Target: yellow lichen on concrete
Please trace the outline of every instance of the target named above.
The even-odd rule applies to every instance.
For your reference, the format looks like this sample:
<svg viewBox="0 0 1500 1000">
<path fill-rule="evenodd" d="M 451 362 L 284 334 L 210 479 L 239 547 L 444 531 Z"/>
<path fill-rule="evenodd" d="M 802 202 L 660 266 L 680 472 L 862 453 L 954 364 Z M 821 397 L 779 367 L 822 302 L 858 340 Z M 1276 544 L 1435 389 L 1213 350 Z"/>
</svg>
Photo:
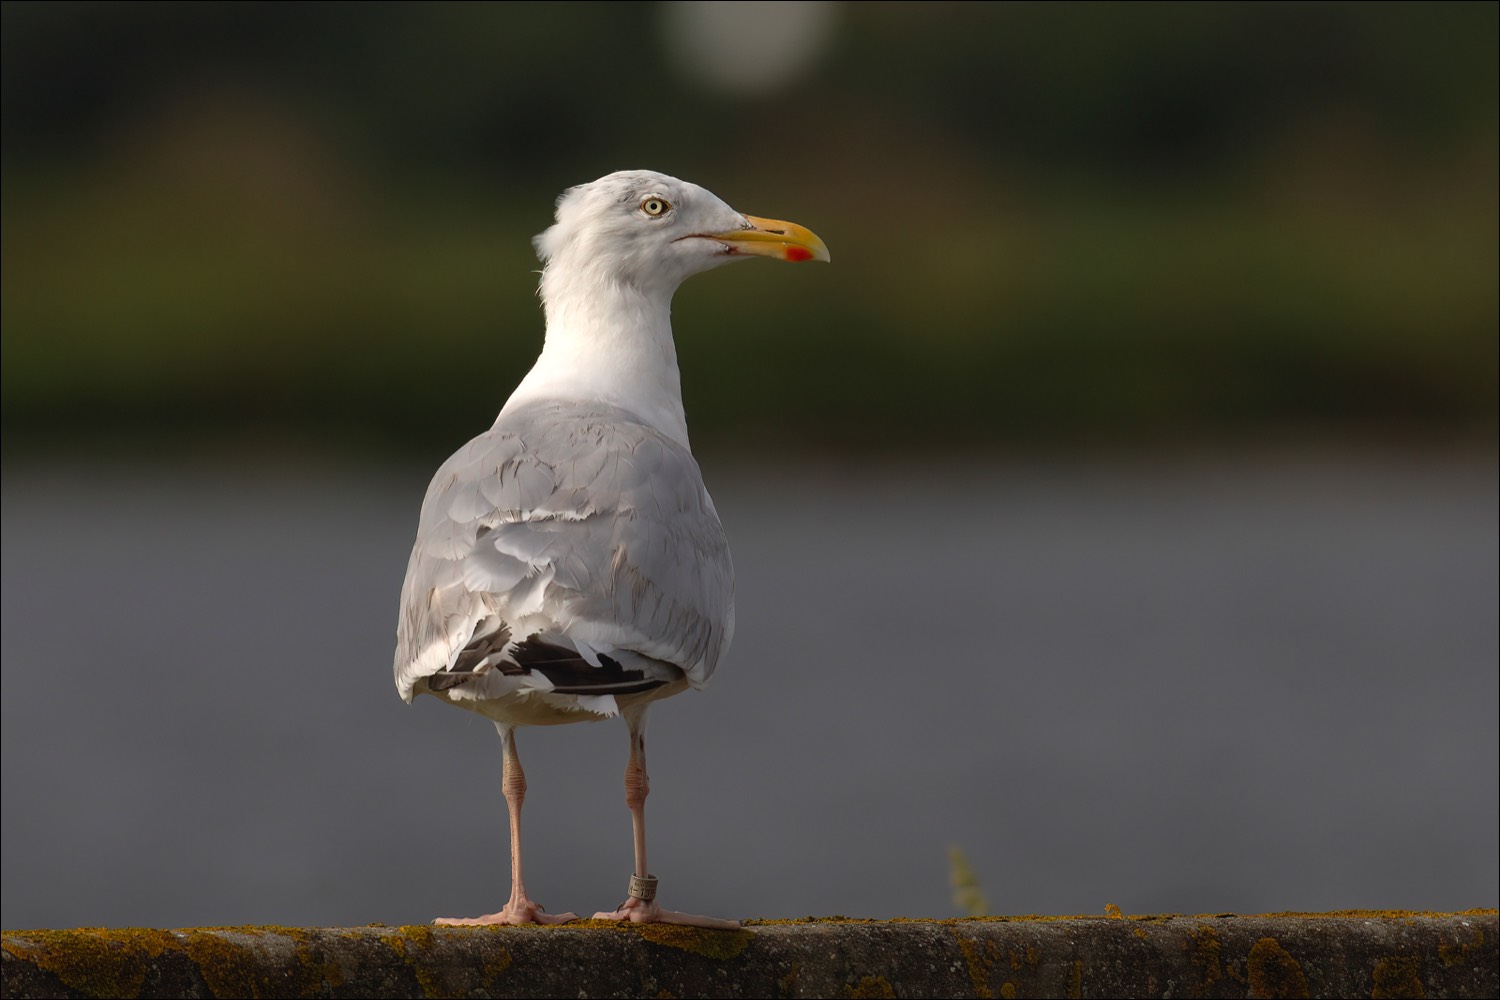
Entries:
<svg viewBox="0 0 1500 1000">
<path fill-rule="evenodd" d="M 1438 945 L 1438 954 L 1446 969 L 1457 965 L 1468 964 L 1483 946 L 1485 941 L 1485 937 L 1482 930 L 1475 928 L 1472 942 L 1452 945 L 1440 941 Z"/>
<path fill-rule="evenodd" d="M 1495 916 L 1497 909 L 1473 909 L 1459 912 L 1352 909 L 1322 912 L 1286 911 L 1260 914 L 1214 913 L 1192 914 L 1169 913 L 1155 914 L 1125 914 L 1117 904 L 1108 903 L 1103 915 L 1095 914 L 1024 914 L 939 918 L 897 918 L 881 920 L 843 916 L 755 919 L 745 921 L 746 926 L 771 926 L 813 924 L 831 924 L 936 923 L 950 926 L 977 923 L 1018 923 L 1034 922 L 1047 923 L 1085 921 L 1104 919 L 1122 919 L 1145 924 L 1165 924 L 1180 920 L 1204 920 L 1230 918 L 1245 919 L 1346 919 L 1357 920 L 1380 919 L 1450 918 L 1456 916 Z M 593 922 L 583 921 L 568 926 L 591 926 Z"/>
<path fill-rule="evenodd" d="M 397 928 L 395 936 L 404 944 L 408 943 L 414 945 L 422 952 L 428 951 L 432 948 L 435 938 L 436 932 L 434 927 L 426 924 L 405 926 Z"/>
<path fill-rule="evenodd" d="M 432 949 L 435 931 L 430 925 L 413 925 L 397 928 L 393 933 L 383 936 L 383 943 L 395 953 L 413 974 L 425 997 L 437 997 L 442 995 L 442 986 L 435 971 L 428 966 L 423 957 Z"/>
<path fill-rule="evenodd" d="M 337 987 L 344 983 L 343 973 L 336 963 L 321 958 L 307 929 L 274 925 L 242 927 L 202 928 L 179 932 L 186 936 L 183 949 L 198 968 L 205 982 L 216 996 L 288 996 L 311 997 L 323 995 L 326 986 Z M 230 934 L 259 939 L 269 936 L 288 938 L 293 944 L 293 956 L 297 964 L 295 970 L 271 980 L 260 971 L 265 967 L 265 960 L 256 947 L 240 944 L 224 936 Z"/>
<path fill-rule="evenodd" d="M 172 932 L 152 929 L 88 929 L 30 932 L 26 940 L 41 947 L 5 947 L 13 956 L 25 959 L 53 975 L 70 988 L 95 997 L 134 997 L 142 991 L 149 963 L 167 952 L 183 953 L 193 963 L 214 995 L 258 997 L 273 991 L 278 995 L 316 996 L 323 992 L 324 984 L 336 987 L 344 981 L 338 965 L 320 959 L 305 930 L 275 926 L 227 928 L 203 928 Z M 268 934 L 292 939 L 297 968 L 290 978 L 279 976 L 273 984 L 259 972 L 265 963 L 255 948 L 241 944 L 225 936 L 231 934 L 254 938 Z"/>
<path fill-rule="evenodd" d="M 306 933 L 288 928 L 245 928 L 239 931 L 189 931 L 183 947 L 214 997 L 320 997 L 326 982 L 335 985 L 345 980 L 333 963 L 320 963 L 306 944 Z M 267 962 L 255 946 L 242 945 L 224 936 L 229 933 L 246 934 L 283 934 L 294 941 L 298 976 L 266 978 Z"/>
<path fill-rule="evenodd" d="M 993 993 L 989 986 L 989 975 L 991 967 L 1000 957 L 997 945 L 992 941 L 979 942 L 955 931 L 954 936 L 964 957 L 975 997 L 991 1000 Z"/>
<path fill-rule="evenodd" d="M 1262 937 L 1251 947 L 1247 961 L 1247 968 L 1252 998 L 1306 998 L 1310 996 L 1308 982 L 1299 964 L 1273 937 Z"/>
<path fill-rule="evenodd" d="M 380 941 L 404 962 L 408 959 L 406 940 L 398 927 L 395 933 L 381 936 Z"/>
<path fill-rule="evenodd" d="M 781 996 L 790 998 L 796 990 L 802 969 L 800 961 L 793 961 L 790 966 L 789 971 L 778 979 L 778 986 Z"/>
<path fill-rule="evenodd" d="M 169 932 L 149 929 L 85 929 L 29 932 L 27 936 L 28 945 L 19 947 L 6 943 L 5 950 L 14 957 L 24 960 L 53 975 L 68 988 L 95 997 L 135 997 L 140 994 L 147 974 L 147 962 L 178 946 L 178 940 Z"/>
<path fill-rule="evenodd" d="M 220 996 L 308 996 L 385 989 L 407 996 L 504 995 L 531 976 L 503 945 L 535 945 L 534 937 L 552 937 L 565 955 L 573 946 L 646 958 L 633 995 L 660 995 L 669 980 L 654 978 L 662 968 L 685 969 L 682 985 L 671 979 L 671 992 L 692 995 L 696 976 L 756 975 L 758 995 L 791 996 L 805 993 L 838 997 L 913 994 L 912 982 L 937 983 L 962 995 L 966 978 L 973 996 L 1024 996 L 1038 992 L 1077 997 L 1106 988 L 1147 996 L 1166 988 L 1176 995 L 1306 996 L 1315 989 L 1353 996 L 1423 996 L 1427 987 L 1484 993 L 1494 988 L 1495 913 L 1441 914 L 1365 910 L 1305 915 L 1328 925 L 1285 919 L 1250 925 L 1255 918 L 1105 915 L 1078 918 L 1056 917 L 1029 927 L 1010 919 L 885 921 L 838 918 L 757 922 L 796 925 L 759 934 L 766 949 L 756 948 L 753 932 L 581 921 L 567 928 L 434 929 L 430 926 L 356 929 L 241 928 L 131 931 L 90 930 L 14 932 L 5 936 L 7 986 L 24 981 L 26 990 L 80 996 L 136 996 L 165 989 Z M 910 968 L 889 951 L 920 942 L 922 961 Z M 597 986 L 598 969 L 586 962 L 578 971 Z M 643 940 L 599 938 L 604 933 L 632 935 Z M 827 958 L 842 959 L 842 967 L 824 968 Z"/>
<path fill-rule="evenodd" d="M 754 933 L 745 929 L 733 930 L 719 930 L 661 923 L 627 925 L 641 937 L 655 944 L 674 948 L 714 960 L 723 961 L 735 958 L 744 952 L 754 938 Z"/>
<path fill-rule="evenodd" d="M 297 930 L 289 933 L 296 944 L 294 955 L 298 963 L 303 981 L 310 985 L 306 995 L 321 995 L 323 983 L 335 989 L 345 984 L 343 972 L 337 963 L 320 957 L 318 949 L 309 943 L 309 936 L 305 931 Z"/>
<path fill-rule="evenodd" d="M 1023 970 L 1036 973 L 1040 958 L 1040 953 L 1035 945 L 1028 944 L 1024 949 L 1007 949 L 1006 954 L 1010 970 L 1014 973 L 1021 973 Z"/>
<path fill-rule="evenodd" d="M 219 997 L 236 997 L 259 998 L 271 995 L 275 987 L 263 974 L 264 964 L 255 950 L 238 944 L 217 934 L 199 931 L 188 933 L 184 949 L 196 966 L 213 995 Z"/>
<path fill-rule="evenodd" d="M 1189 932 L 1187 938 L 1183 943 L 1183 948 L 1188 951 L 1190 963 L 1201 968 L 1203 977 L 1198 991 L 1201 995 L 1208 993 L 1212 987 L 1223 975 L 1221 957 L 1222 943 L 1216 930 L 1212 926 L 1200 925 L 1199 929 Z"/>
<path fill-rule="evenodd" d="M 896 995 L 890 982 L 883 977 L 873 976 L 864 976 L 855 984 L 844 986 L 844 996 L 853 1000 L 894 1000 Z"/>
<path fill-rule="evenodd" d="M 487 958 L 482 967 L 483 980 L 486 990 L 492 991 L 500 977 L 511 968 L 513 960 L 512 956 L 508 950 L 501 948 L 494 948 L 491 956 Z"/>
<path fill-rule="evenodd" d="M 1388 998 L 1424 998 L 1426 994 L 1420 975 L 1420 959 L 1414 956 L 1385 957 L 1377 963 L 1373 972 L 1374 985 L 1371 996 L 1375 1000 L 1384 1000 Z"/>
<path fill-rule="evenodd" d="M 1250 986 L 1250 979 L 1248 974 L 1241 966 L 1247 963 L 1231 956 L 1224 959 L 1224 975 L 1227 980 L 1232 981 L 1249 990 Z"/>
<path fill-rule="evenodd" d="M 794 918 L 758 918 L 742 921 L 745 927 L 771 926 L 864 924 L 895 922 L 878 920 L 871 918 L 852 918 L 840 915 L 824 917 L 805 916 Z M 581 920 L 566 925 L 572 928 L 583 927 L 600 927 L 619 926 L 617 921 L 589 920 Z M 949 923 L 959 920 L 988 919 L 990 918 L 951 918 L 941 921 L 919 918 L 900 918 L 900 922 L 936 922 Z"/>
<path fill-rule="evenodd" d="M 1200 920 L 1235 916 L 1241 919 L 1286 918 L 1324 919 L 1329 918 L 1370 919 L 1442 918 L 1457 916 L 1493 916 L 1498 912 L 1494 909 L 1476 909 L 1454 912 L 1387 910 L 1343 910 L 1324 912 L 1290 911 L 1260 914 L 1240 914 L 1224 913 L 1187 915 L 1174 913 L 1154 914 L 1126 914 L 1115 904 L 1107 904 L 1104 918 L 1158 924 L 1187 919 Z M 945 918 L 896 918 L 882 920 L 835 915 L 823 917 L 807 916 L 794 918 L 752 919 L 744 921 L 745 927 L 826 924 L 932 923 L 951 926 L 969 923 L 1062 922 L 1099 920 L 1100 914 L 1016 914 Z M 571 929 L 608 926 L 614 923 L 609 921 L 579 920 L 562 926 Z"/>
<path fill-rule="evenodd" d="M 1347 919 L 1389 919 L 1408 920 L 1418 918 L 1445 918 L 1457 916 L 1492 916 L 1497 914 L 1497 909 L 1476 909 L 1454 912 L 1402 910 L 1396 909 L 1346 909 L 1322 912 L 1292 911 L 1276 912 L 1252 915 L 1245 915 L 1262 918 Z"/>
</svg>

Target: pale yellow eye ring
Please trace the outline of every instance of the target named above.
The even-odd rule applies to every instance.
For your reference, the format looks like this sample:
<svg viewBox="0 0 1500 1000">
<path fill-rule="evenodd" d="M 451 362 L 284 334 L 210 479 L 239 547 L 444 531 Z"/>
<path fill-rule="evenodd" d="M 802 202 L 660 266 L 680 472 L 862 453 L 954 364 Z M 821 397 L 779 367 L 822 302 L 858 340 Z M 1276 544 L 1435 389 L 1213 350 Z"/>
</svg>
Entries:
<svg viewBox="0 0 1500 1000">
<path fill-rule="evenodd" d="M 651 196 L 643 200 L 640 206 L 641 211 L 653 218 L 659 218 L 671 209 L 671 204 L 661 197 Z"/>
</svg>

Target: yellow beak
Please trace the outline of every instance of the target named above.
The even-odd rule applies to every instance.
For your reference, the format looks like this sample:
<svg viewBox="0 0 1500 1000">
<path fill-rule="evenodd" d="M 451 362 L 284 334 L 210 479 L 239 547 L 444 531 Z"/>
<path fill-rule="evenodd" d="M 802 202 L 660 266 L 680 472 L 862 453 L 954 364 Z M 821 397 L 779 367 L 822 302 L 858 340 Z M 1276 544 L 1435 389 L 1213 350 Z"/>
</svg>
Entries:
<svg viewBox="0 0 1500 1000">
<path fill-rule="evenodd" d="M 769 257 L 794 262 L 814 260 L 828 262 L 832 259 L 827 248 L 819 237 L 804 227 L 789 222 L 746 216 L 753 228 L 713 234 L 711 238 L 729 245 L 732 252 Z"/>
</svg>

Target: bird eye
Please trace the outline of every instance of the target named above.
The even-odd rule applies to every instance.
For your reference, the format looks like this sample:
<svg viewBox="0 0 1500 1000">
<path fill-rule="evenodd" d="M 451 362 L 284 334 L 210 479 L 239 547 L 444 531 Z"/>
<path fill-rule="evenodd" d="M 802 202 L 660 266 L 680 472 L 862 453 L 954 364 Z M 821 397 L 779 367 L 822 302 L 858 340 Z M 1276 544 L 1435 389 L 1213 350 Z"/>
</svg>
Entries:
<svg viewBox="0 0 1500 1000">
<path fill-rule="evenodd" d="M 640 206 L 641 210 L 649 216 L 655 218 L 660 217 L 673 207 L 663 198 L 653 196 L 645 199 Z"/>
</svg>

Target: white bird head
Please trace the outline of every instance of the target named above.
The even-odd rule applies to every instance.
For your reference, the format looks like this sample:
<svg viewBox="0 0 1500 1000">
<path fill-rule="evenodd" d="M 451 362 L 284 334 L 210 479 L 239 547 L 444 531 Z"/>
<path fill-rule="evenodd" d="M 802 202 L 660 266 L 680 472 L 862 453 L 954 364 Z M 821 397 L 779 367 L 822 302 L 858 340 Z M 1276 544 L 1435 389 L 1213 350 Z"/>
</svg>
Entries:
<svg viewBox="0 0 1500 1000">
<path fill-rule="evenodd" d="M 747 256 L 762 256 L 794 262 L 831 259 L 826 245 L 815 234 L 796 224 L 741 214 L 702 187 L 661 173 L 637 170 L 616 172 L 592 182 L 570 188 L 558 198 L 555 224 L 533 240 L 539 257 L 547 265 L 542 289 L 547 294 L 547 276 L 566 270 L 575 281 L 586 273 L 592 281 L 633 285 L 645 292 L 672 292 L 686 277 Z"/>
<path fill-rule="evenodd" d="M 533 240 L 544 267 L 540 289 L 548 327 L 542 353 L 501 414 L 538 399 L 601 400 L 623 408 L 686 447 L 688 439 L 669 306 L 679 284 L 692 275 L 732 261 L 759 255 L 788 261 L 829 260 L 828 249 L 816 235 L 796 224 L 742 215 L 702 187 L 651 171 L 621 171 L 570 189 L 557 200 L 556 223 Z"/>
</svg>

